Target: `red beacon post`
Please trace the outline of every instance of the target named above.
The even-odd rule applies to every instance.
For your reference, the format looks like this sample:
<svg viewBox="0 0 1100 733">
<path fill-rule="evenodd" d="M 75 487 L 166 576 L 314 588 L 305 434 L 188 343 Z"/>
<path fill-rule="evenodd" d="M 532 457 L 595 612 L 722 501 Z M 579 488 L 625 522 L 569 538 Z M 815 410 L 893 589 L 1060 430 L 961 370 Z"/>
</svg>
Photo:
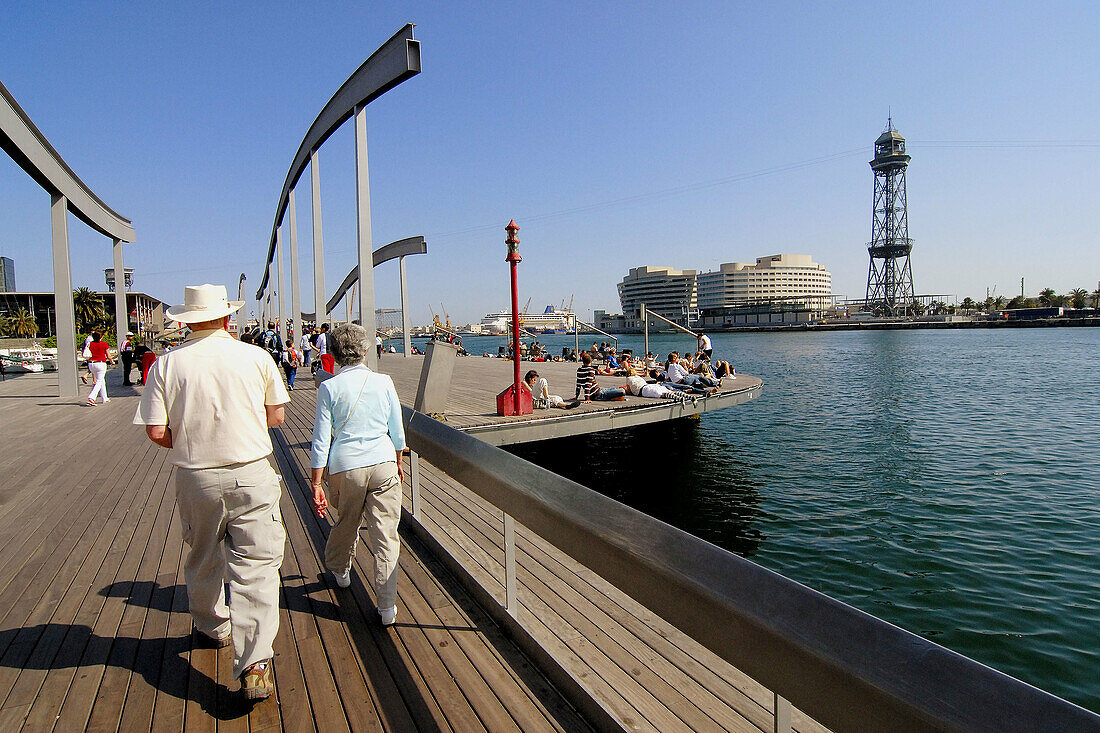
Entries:
<svg viewBox="0 0 1100 733">
<path fill-rule="evenodd" d="M 512 308 L 514 379 L 514 383 L 496 397 L 498 415 L 504 416 L 530 414 L 534 411 L 531 392 L 521 379 L 519 338 L 518 288 L 517 265 L 521 260 L 518 250 L 519 240 L 516 236 L 519 228 L 512 219 L 505 228 L 508 233 L 506 241 L 508 248 L 506 261 L 510 263 Z"/>
</svg>

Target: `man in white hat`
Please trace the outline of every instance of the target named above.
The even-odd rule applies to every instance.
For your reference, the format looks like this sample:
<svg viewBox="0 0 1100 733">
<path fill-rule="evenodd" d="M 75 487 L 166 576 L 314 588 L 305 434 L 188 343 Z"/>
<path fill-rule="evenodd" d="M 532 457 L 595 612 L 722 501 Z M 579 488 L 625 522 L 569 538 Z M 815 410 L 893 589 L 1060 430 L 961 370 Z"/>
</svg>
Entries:
<svg viewBox="0 0 1100 733">
<path fill-rule="evenodd" d="M 229 315 L 243 306 L 243 301 L 228 301 L 224 285 L 187 286 L 184 305 L 167 309 L 168 317 L 189 325 L 192 332 L 181 345 L 157 359 L 150 370 L 133 423 L 145 425 L 150 440 L 171 450 L 170 461 L 175 466 L 176 500 L 185 540 L 191 548 L 184 566 L 190 609 L 197 638 L 216 647 L 234 646 L 234 673 L 249 700 L 266 699 L 274 690 L 272 670 L 273 642 L 278 630 L 278 595 L 285 536 L 279 508 L 280 479 L 267 460 L 272 451 L 268 428 L 282 424 L 285 404 L 291 401 L 275 364 L 263 349 L 238 341 L 227 332 Z M 228 608 L 225 601 L 224 583 L 228 576 L 230 591 Z"/>
</svg>

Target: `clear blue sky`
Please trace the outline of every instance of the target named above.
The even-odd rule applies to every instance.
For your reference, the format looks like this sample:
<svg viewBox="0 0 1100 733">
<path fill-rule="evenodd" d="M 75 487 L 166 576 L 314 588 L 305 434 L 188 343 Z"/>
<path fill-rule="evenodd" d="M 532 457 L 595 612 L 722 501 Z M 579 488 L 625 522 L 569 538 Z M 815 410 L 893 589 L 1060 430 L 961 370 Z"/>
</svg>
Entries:
<svg viewBox="0 0 1100 733">
<path fill-rule="evenodd" d="M 416 22 L 424 71 L 368 108 L 374 246 L 418 233 L 428 237 L 429 256 L 408 260 L 414 322 L 425 323 L 441 301 L 460 324 L 509 305 L 503 226 L 514 217 L 521 227 L 521 303 L 531 295 L 533 309 L 571 297 L 583 318 L 594 308 L 619 309 L 615 286 L 629 267 L 654 263 L 701 270 L 780 252 L 809 253 L 833 273 L 834 292 L 859 298 L 865 290 L 873 179 L 867 162 L 890 109 L 913 157 L 907 176 L 916 291 L 984 297 L 987 287 L 1011 296 L 1025 276 L 1027 292 L 1097 287 L 1100 271 L 1095 222 L 1100 181 L 1099 5 L 1092 3 L 557 3 L 69 3 L 15 3 L 0 22 L 0 78 L 73 168 L 108 204 L 134 221 L 139 241 L 125 250 L 139 290 L 179 303 L 184 284 L 211 281 L 233 287 L 242 271 L 256 291 L 281 183 L 297 146 L 322 105 L 368 54 L 406 22 Z M 0 254 L 16 259 L 19 289 L 51 289 L 48 196 L 0 154 Z M 320 151 L 327 273 L 330 293 L 354 263 L 353 137 L 347 124 Z M 72 220 L 74 286 L 103 287 L 102 268 L 111 266 L 109 241 Z M 308 173 L 297 200 L 304 303 L 311 303 Z M 379 308 L 398 306 L 396 262 L 376 269 Z"/>
</svg>

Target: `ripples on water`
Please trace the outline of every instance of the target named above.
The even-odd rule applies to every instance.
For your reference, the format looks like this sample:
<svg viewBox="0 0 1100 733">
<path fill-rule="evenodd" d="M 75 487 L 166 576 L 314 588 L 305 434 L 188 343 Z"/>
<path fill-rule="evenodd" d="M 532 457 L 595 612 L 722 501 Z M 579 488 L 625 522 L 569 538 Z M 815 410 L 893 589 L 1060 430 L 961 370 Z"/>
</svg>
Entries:
<svg viewBox="0 0 1100 733">
<path fill-rule="evenodd" d="M 1091 709 L 1100 711 L 1100 491 L 1100 328 L 955 331 L 896 331 L 719 335 L 714 338 L 716 354 L 731 358 L 738 370 L 764 379 L 763 397 L 746 405 L 674 423 L 515 447 L 514 452 L 683 529 L 900 626 Z M 655 351 L 689 348 L 684 339 L 663 335 L 650 340 Z"/>
</svg>

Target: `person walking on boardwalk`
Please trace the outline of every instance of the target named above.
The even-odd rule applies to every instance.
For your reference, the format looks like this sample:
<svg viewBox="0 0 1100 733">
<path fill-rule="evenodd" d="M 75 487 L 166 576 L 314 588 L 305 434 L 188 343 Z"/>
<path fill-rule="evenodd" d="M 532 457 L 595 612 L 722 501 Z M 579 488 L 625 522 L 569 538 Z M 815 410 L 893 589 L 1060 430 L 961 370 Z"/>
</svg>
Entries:
<svg viewBox="0 0 1100 733">
<path fill-rule="evenodd" d="M 267 460 L 273 450 L 268 429 L 284 421 L 284 405 L 290 401 L 276 365 L 262 348 L 239 342 L 228 333 L 229 315 L 244 305 L 243 301 L 228 301 L 224 285 L 186 286 L 184 304 L 167 309 L 168 316 L 189 325 L 193 331 L 181 345 L 157 359 L 150 370 L 133 423 L 144 425 L 150 440 L 171 450 L 169 460 L 175 467 L 176 504 L 189 551 L 184 568 L 190 611 L 198 639 L 216 647 L 234 646 L 234 673 L 247 700 L 270 697 L 274 690 L 272 670 L 273 644 L 279 625 L 279 572 L 284 554 L 285 534 L 280 513 L 281 480 Z M 224 580 L 229 577 L 229 605 L 225 603 Z"/>
<path fill-rule="evenodd" d="M 126 336 L 126 340 L 120 348 L 120 355 L 123 371 L 123 385 L 128 386 L 132 385 L 130 377 L 134 362 L 135 338 L 133 332 L 127 332 Z"/>
<path fill-rule="evenodd" d="M 373 344 L 368 331 L 353 323 L 332 330 L 329 345 L 341 371 L 318 386 L 310 465 L 315 510 L 322 518 L 329 505 L 321 479 L 327 466 L 329 489 L 339 519 L 329 536 L 325 550 L 325 563 L 341 589 L 350 586 L 350 574 L 361 525 L 366 518 L 370 548 L 373 558 L 377 607 L 383 625 L 392 625 L 396 619 L 397 573 L 400 545 L 397 529 L 401 514 L 403 470 L 401 461 L 405 443 L 400 403 L 391 377 L 371 371 L 363 362 Z"/>
<path fill-rule="evenodd" d="M 111 361 L 108 351 L 109 347 L 107 342 L 103 338 L 99 331 L 92 331 L 87 348 L 89 355 L 87 360 L 88 368 L 94 379 L 94 385 L 87 399 L 87 405 L 95 406 L 97 395 L 105 403 L 110 401 L 107 391 L 105 380 L 105 376 L 108 365 Z"/>
<path fill-rule="evenodd" d="M 288 343 L 287 348 L 283 351 L 281 356 L 283 369 L 286 376 L 288 390 L 293 388 L 297 369 L 301 361 L 300 353 L 294 347 L 293 343 Z"/>
</svg>

